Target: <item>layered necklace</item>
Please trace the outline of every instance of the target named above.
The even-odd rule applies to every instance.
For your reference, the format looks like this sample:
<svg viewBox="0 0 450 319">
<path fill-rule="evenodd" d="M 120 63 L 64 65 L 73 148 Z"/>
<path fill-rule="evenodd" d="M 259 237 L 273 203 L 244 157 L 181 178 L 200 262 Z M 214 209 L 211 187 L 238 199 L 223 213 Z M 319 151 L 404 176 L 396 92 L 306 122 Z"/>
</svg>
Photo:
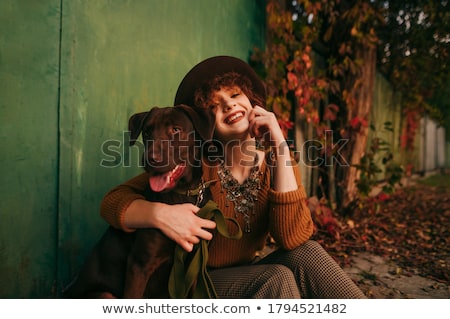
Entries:
<svg viewBox="0 0 450 319">
<path fill-rule="evenodd" d="M 258 156 L 256 153 L 254 161 L 254 165 L 251 169 L 249 175 L 245 181 L 241 184 L 234 178 L 229 169 L 225 167 L 225 163 L 222 159 L 218 169 L 218 173 L 221 183 L 221 192 L 226 192 L 225 206 L 228 207 L 230 202 L 234 203 L 235 218 L 239 214 L 243 214 L 244 224 L 244 232 L 248 233 L 251 232 L 251 227 L 250 223 L 251 215 L 254 215 L 254 207 L 258 196 L 258 192 L 260 189 L 260 180 L 261 172 L 259 171 L 258 160 Z"/>
</svg>

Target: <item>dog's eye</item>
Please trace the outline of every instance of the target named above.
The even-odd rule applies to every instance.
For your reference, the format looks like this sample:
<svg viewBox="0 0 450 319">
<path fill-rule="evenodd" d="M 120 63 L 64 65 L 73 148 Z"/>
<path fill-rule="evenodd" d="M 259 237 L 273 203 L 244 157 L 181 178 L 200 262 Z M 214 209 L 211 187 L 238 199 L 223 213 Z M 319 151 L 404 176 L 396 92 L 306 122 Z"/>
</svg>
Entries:
<svg viewBox="0 0 450 319">
<path fill-rule="evenodd" d="M 181 133 L 182 130 L 181 127 L 177 126 L 172 126 L 170 129 L 170 133 L 173 137 L 174 136 Z"/>
<path fill-rule="evenodd" d="M 172 126 L 172 134 L 178 133 L 182 131 L 181 127 L 174 126 L 173 128 Z"/>
</svg>

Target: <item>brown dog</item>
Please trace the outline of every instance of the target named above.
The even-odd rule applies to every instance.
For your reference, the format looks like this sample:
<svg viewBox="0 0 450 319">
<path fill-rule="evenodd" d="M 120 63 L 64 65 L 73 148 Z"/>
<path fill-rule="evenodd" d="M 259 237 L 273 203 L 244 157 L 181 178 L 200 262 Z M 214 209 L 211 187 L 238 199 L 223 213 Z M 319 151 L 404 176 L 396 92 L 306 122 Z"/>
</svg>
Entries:
<svg viewBox="0 0 450 319">
<path fill-rule="evenodd" d="M 155 107 L 148 112 L 134 114 L 129 121 L 129 129 L 131 133 L 130 145 L 134 145 L 141 132 L 145 151 L 143 158 L 144 167 L 149 175 L 149 187 L 146 194 L 148 200 L 172 204 L 189 202 L 202 206 L 210 196 L 208 190 L 201 181 L 202 172 L 201 161 L 203 142 L 211 139 L 213 130 L 213 117 L 209 112 L 183 105 L 178 106 L 161 108 Z M 172 263 L 175 244 L 160 231 L 156 229 L 141 229 L 131 233 L 109 227 L 88 258 L 76 279 L 62 295 L 67 298 L 169 298 L 167 285 Z"/>
</svg>

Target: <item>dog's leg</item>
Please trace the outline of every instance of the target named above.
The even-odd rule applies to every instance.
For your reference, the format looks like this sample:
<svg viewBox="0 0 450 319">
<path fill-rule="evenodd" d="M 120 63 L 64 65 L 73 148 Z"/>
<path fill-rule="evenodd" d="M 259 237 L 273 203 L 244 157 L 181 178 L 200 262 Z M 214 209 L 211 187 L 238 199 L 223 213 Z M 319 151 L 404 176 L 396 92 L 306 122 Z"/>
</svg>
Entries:
<svg viewBox="0 0 450 319">
<path fill-rule="evenodd" d="M 127 258 L 134 242 L 134 233 L 126 233 L 110 226 L 93 248 L 92 252 L 86 259 L 75 281 L 67 289 L 63 294 L 64 298 L 117 298 L 123 296 L 123 290 Z"/>
<path fill-rule="evenodd" d="M 147 229 L 143 230 L 137 230 L 136 239 L 128 258 L 126 273 L 125 277 L 124 298 L 128 299 L 135 298 L 145 298 L 148 283 L 152 276 L 158 269 L 161 265 L 166 264 L 169 259 L 172 259 L 172 251 L 167 251 L 173 248 L 173 243 L 159 231 L 154 229 Z M 167 279 L 165 282 L 165 286 L 158 288 L 163 291 L 167 290 Z M 150 296 L 153 292 L 149 292 Z"/>
</svg>

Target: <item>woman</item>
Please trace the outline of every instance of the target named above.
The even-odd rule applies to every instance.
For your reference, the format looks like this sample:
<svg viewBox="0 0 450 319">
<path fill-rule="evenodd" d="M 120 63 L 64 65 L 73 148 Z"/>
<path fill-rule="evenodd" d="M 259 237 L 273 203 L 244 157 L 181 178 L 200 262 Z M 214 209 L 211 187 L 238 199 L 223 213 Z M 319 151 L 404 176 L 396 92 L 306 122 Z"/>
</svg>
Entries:
<svg viewBox="0 0 450 319">
<path fill-rule="evenodd" d="M 293 161 L 287 144 L 274 114 L 264 109 L 266 95 L 264 85 L 250 66 L 242 60 L 227 56 L 217 56 L 202 61 L 191 69 L 179 85 L 174 104 L 183 104 L 210 109 L 215 114 L 215 126 L 214 141 L 222 152 L 217 165 L 205 160 L 203 177 L 205 181 L 217 180 L 209 186 L 213 197 L 225 216 L 236 217 L 244 231 L 243 237 L 237 241 L 214 235 L 215 222 L 196 217 L 199 208 L 191 204 L 171 205 L 145 201 L 142 195 L 148 179 L 144 173 L 111 190 L 102 201 L 101 216 L 113 226 L 129 231 L 139 228 L 157 227 L 188 252 L 201 239 L 210 240 L 208 265 L 209 273 L 219 298 L 366 298 L 359 289 L 318 243 L 309 240 L 314 227 L 306 202 L 306 195 L 301 181 L 299 168 Z M 269 233 L 281 248 L 257 262 L 253 262 L 257 251 L 263 248 Z M 257 145 L 262 145 L 271 152 L 263 151 Z"/>
</svg>

